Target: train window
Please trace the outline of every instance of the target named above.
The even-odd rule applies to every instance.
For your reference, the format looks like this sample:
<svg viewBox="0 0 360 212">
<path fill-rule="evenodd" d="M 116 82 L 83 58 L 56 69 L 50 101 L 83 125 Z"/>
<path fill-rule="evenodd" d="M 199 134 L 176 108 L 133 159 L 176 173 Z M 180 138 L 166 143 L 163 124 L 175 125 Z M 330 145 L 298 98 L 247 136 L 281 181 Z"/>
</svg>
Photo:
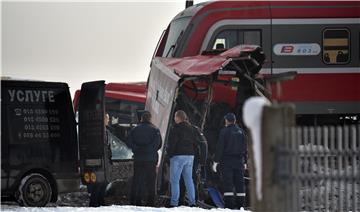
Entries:
<svg viewBox="0 0 360 212">
<path fill-rule="evenodd" d="M 178 40 L 179 40 L 189 24 L 190 20 L 190 17 L 182 17 L 184 18 L 180 18 L 173 21 L 171 23 L 168 36 L 166 42 L 163 53 L 163 57 L 171 57 L 172 51 L 174 51 L 175 46 Z"/>
<path fill-rule="evenodd" d="M 214 43 L 213 45 L 213 49 L 217 49 L 230 48 L 237 45 L 238 41 L 237 30 L 225 30 L 221 32 L 220 32 L 216 38 Z"/>
<path fill-rule="evenodd" d="M 244 34 L 243 33 L 244 42 L 242 43 L 246 44 L 255 45 L 261 46 L 261 32 L 258 30 L 253 30 L 249 31 L 245 31 L 243 32 Z"/>
<path fill-rule="evenodd" d="M 346 29 L 327 29 L 323 31 L 323 59 L 324 63 L 329 64 L 345 64 L 349 62 L 350 60 L 350 34 L 348 30 Z"/>
<path fill-rule="evenodd" d="M 261 31 L 259 30 L 250 30 L 230 29 L 225 29 L 227 30 L 223 30 L 216 36 L 212 45 L 212 49 L 219 49 L 226 48 L 228 49 L 240 44 L 259 45 L 260 47 L 261 43 Z"/>
</svg>

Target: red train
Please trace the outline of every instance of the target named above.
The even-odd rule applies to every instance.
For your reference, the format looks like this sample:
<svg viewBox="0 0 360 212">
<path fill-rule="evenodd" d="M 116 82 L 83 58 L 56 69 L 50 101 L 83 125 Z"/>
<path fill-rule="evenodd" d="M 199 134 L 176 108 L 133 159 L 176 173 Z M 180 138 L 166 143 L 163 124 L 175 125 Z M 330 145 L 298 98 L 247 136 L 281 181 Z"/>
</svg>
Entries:
<svg viewBox="0 0 360 212">
<path fill-rule="evenodd" d="M 360 54 L 359 49 L 360 43 L 360 2 L 352 1 L 212 1 L 195 5 L 187 8 L 175 17 L 164 32 L 154 55 L 160 57 L 177 58 L 198 55 L 207 50 L 226 48 L 227 49 L 240 44 L 250 44 L 262 46 L 267 59 L 260 73 L 268 75 L 294 71 L 298 73 L 294 80 L 282 83 L 282 91 L 279 97 L 274 86 L 272 88 L 273 100 L 284 102 L 293 102 L 296 106 L 297 119 L 299 124 L 326 124 L 339 123 L 346 118 L 359 119 L 360 107 Z"/>
</svg>

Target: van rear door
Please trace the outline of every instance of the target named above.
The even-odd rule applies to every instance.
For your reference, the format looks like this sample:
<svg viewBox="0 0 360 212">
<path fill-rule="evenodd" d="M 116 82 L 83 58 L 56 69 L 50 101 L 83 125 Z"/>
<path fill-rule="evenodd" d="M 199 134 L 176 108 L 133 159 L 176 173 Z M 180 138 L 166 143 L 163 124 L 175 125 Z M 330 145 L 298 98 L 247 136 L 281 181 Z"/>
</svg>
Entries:
<svg viewBox="0 0 360 212">
<path fill-rule="evenodd" d="M 79 141 L 80 163 L 81 175 L 83 184 L 89 184 L 97 182 L 104 182 L 106 177 L 105 178 L 106 163 L 104 155 L 105 128 L 104 119 L 104 112 L 105 106 L 104 102 L 105 86 L 104 81 L 96 81 L 92 82 L 82 83 L 79 105 Z"/>
</svg>

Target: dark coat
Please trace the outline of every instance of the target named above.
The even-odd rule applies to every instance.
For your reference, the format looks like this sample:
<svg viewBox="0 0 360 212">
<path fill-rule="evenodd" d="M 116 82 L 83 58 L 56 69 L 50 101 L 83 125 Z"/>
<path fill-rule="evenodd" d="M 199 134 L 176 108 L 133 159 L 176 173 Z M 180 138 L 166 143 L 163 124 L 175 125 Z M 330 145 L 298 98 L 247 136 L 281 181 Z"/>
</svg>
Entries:
<svg viewBox="0 0 360 212">
<path fill-rule="evenodd" d="M 197 145 L 201 145 L 202 139 L 198 136 L 200 135 L 196 128 L 190 125 L 190 124 L 186 122 L 182 122 L 178 124 L 175 124 L 170 132 L 167 150 L 167 155 L 168 155 L 170 159 L 172 156 L 179 155 L 195 155 L 195 151 L 197 150 Z"/>
<path fill-rule="evenodd" d="M 159 129 L 152 124 L 148 122 L 143 122 L 131 130 L 127 138 L 126 143 L 132 150 L 134 154 L 134 161 L 141 161 L 158 162 L 158 155 L 157 150 L 161 149 L 162 141 Z"/>
<path fill-rule="evenodd" d="M 227 164 L 233 164 L 237 166 L 241 163 L 246 163 L 247 157 L 247 150 L 246 137 L 244 132 L 238 125 L 232 124 L 224 128 L 220 131 L 219 138 L 216 149 L 214 161 Z"/>
</svg>

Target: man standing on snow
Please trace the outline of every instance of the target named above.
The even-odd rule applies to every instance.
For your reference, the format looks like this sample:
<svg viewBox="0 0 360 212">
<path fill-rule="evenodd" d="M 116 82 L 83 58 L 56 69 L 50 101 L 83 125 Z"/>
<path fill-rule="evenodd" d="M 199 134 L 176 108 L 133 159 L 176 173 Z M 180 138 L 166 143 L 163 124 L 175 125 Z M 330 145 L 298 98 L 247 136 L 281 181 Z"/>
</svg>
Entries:
<svg viewBox="0 0 360 212">
<path fill-rule="evenodd" d="M 131 195 L 131 205 L 142 205 L 142 198 L 140 198 L 144 195 L 140 192 L 145 191 L 147 195 L 145 206 L 154 206 L 155 191 L 156 169 L 156 165 L 158 161 L 158 155 L 157 151 L 161 148 L 162 142 L 161 137 L 159 129 L 154 126 L 151 122 L 151 115 L 149 111 L 144 111 L 141 117 L 141 123 L 133 129 L 132 129 L 127 138 L 126 144 L 131 148 L 134 154 L 134 172 Z M 140 188 L 145 183 L 145 189 Z"/>
<path fill-rule="evenodd" d="M 186 190 L 189 202 L 189 206 L 194 206 L 196 205 L 194 184 L 192 176 L 193 169 L 193 165 L 195 149 L 194 149 L 197 142 L 197 135 L 195 130 L 188 121 L 186 113 L 181 110 L 176 111 L 174 119 L 176 124 L 174 126 L 171 130 L 169 136 L 169 140 L 168 144 L 167 153 L 170 159 L 170 176 L 171 194 L 170 207 L 177 207 L 179 203 L 179 199 L 180 189 L 179 185 L 180 177 L 182 176 L 185 183 Z"/>
<path fill-rule="evenodd" d="M 219 138 L 217 145 L 213 167 L 214 172 L 217 172 L 217 166 L 220 162 L 220 172 L 222 177 L 223 185 L 225 207 L 232 209 L 244 207 L 245 193 L 244 173 L 244 169 L 246 165 L 246 160 L 247 148 L 245 136 L 244 132 L 236 123 L 236 117 L 234 113 L 229 113 L 224 116 L 225 122 L 225 127 L 220 131 Z M 235 198 L 235 204 L 233 203 Z"/>
</svg>

